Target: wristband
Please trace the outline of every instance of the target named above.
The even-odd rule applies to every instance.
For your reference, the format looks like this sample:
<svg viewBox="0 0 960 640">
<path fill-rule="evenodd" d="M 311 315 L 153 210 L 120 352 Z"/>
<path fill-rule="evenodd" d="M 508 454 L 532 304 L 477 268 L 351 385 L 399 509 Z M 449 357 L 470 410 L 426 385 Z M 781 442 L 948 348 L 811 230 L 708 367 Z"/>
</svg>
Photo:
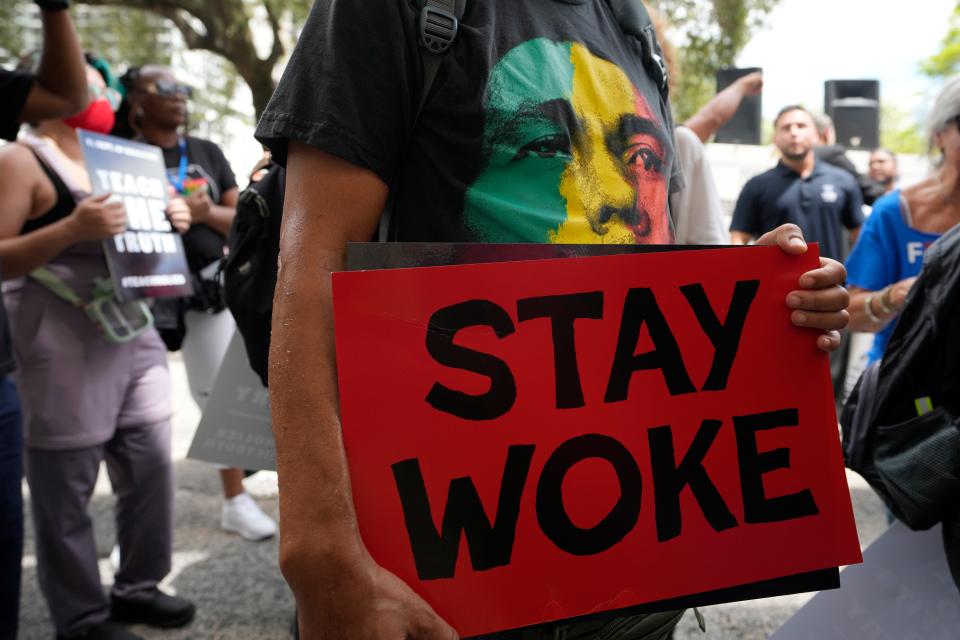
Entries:
<svg viewBox="0 0 960 640">
<path fill-rule="evenodd" d="M 42 10 L 52 12 L 65 10 L 69 8 L 69 0 L 35 0 L 36 3 Z"/>
<path fill-rule="evenodd" d="M 886 314 L 891 314 L 897 311 L 888 304 L 888 298 L 890 291 L 891 287 L 888 286 L 883 289 L 881 293 L 878 297 L 879 302 L 881 311 Z"/>
<path fill-rule="evenodd" d="M 872 308 L 872 301 L 875 296 L 871 294 L 866 297 L 864 301 L 864 311 L 866 315 L 871 322 L 875 324 L 882 324 L 883 320 L 876 315 Z"/>
</svg>

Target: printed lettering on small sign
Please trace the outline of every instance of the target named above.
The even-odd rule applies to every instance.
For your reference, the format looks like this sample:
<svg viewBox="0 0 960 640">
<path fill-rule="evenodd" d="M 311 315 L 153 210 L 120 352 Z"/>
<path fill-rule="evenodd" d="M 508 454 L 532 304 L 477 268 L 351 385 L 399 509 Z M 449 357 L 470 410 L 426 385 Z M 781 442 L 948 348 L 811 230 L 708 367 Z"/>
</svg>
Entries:
<svg viewBox="0 0 960 640">
<path fill-rule="evenodd" d="M 161 150 L 154 146 L 80 130 L 79 137 L 94 194 L 109 193 L 124 204 L 127 216 L 127 230 L 103 242 L 107 260 L 118 296 L 125 300 L 148 297 L 178 297 L 192 295 L 193 290 L 182 239 L 172 226 L 167 216 L 168 191 L 165 168 Z"/>
<path fill-rule="evenodd" d="M 640 605 L 860 562 L 860 553 L 839 445 L 827 357 L 815 347 L 815 334 L 791 325 L 785 299 L 802 274 L 819 264 L 815 246 L 803 256 L 788 256 L 775 247 L 743 248 L 339 273 L 333 279 L 342 426 L 361 534 L 375 559 L 407 582 L 465 637 Z"/>
</svg>

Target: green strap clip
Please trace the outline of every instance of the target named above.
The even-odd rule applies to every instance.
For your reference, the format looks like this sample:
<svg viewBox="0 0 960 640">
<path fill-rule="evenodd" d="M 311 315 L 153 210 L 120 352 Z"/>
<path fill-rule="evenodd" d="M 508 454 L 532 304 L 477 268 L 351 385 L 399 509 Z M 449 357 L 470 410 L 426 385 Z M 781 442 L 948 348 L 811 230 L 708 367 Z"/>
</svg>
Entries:
<svg viewBox="0 0 960 640">
<path fill-rule="evenodd" d="M 108 342 L 119 344 L 130 342 L 154 326 L 154 318 L 147 303 L 142 300 L 119 302 L 112 281 L 108 278 L 98 278 L 94 280 L 91 300 L 83 301 L 71 287 L 47 267 L 40 267 L 29 274 L 30 278 L 42 285 L 64 301 L 79 309 L 83 309 L 92 322 L 98 327 Z"/>
<path fill-rule="evenodd" d="M 932 398 L 928 396 L 924 397 L 918 398 L 914 401 L 918 416 L 922 416 L 930 412 L 934 409 L 932 402 Z"/>
</svg>

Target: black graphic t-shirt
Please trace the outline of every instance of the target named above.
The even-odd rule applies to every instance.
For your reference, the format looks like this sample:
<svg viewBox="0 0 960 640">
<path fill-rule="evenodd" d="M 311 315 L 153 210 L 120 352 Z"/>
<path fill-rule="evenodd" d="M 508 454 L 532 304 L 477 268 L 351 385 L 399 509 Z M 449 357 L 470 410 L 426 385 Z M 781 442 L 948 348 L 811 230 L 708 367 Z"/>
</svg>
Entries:
<svg viewBox="0 0 960 640">
<path fill-rule="evenodd" d="M 670 133 L 661 112 L 658 89 L 643 67 L 639 40 L 623 34 L 607 2 L 600 0 L 470 0 L 454 43 L 444 58 L 413 134 L 408 136 L 423 83 L 414 9 L 408 0 L 317 0 L 286 71 L 258 127 L 257 136 L 284 165 L 288 139 L 299 140 L 373 171 L 392 188 L 397 239 L 412 241 L 547 242 L 558 243 L 668 243 L 674 241 L 667 211 L 667 193 L 678 184 Z"/>
<path fill-rule="evenodd" d="M 164 159 L 172 184 L 180 184 L 180 195 L 189 195 L 199 190 L 206 190 L 213 203 L 222 204 L 223 194 L 237 186 L 236 180 L 227 160 L 219 147 L 214 143 L 207 140 L 185 136 L 187 162 L 182 181 L 180 180 L 181 150 L 179 145 L 163 149 Z M 188 263 L 191 271 L 197 272 L 222 257 L 226 240 L 224 236 L 207 225 L 194 223 L 183 237 Z"/>
</svg>

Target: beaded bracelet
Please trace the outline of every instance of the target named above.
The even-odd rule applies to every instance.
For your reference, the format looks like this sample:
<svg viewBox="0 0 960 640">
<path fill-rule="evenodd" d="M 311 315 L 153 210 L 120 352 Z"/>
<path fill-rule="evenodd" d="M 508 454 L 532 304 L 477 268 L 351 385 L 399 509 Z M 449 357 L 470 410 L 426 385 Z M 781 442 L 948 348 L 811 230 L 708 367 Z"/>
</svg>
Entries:
<svg viewBox="0 0 960 640">
<path fill-rule="evenodd" d="M 881 311 L 886 314 L 891 314 L 895 312 L 895 309 L 890 306 L 887 302 L 888 296 L 890 291 L 890 287 L 889 285 L 883 289 L 878 297 L 878 301 L 880 306 Z"/>
<path fill-rule="evenodd" d="M 866 297 L 864 301 L 864 310 L 866 315 L 871 322 L 877 324 L 882 324 L 883 320 L 876 315 L 872 308 L 872 300 L 876 297 L 872 294 Z"/>
</svg>

